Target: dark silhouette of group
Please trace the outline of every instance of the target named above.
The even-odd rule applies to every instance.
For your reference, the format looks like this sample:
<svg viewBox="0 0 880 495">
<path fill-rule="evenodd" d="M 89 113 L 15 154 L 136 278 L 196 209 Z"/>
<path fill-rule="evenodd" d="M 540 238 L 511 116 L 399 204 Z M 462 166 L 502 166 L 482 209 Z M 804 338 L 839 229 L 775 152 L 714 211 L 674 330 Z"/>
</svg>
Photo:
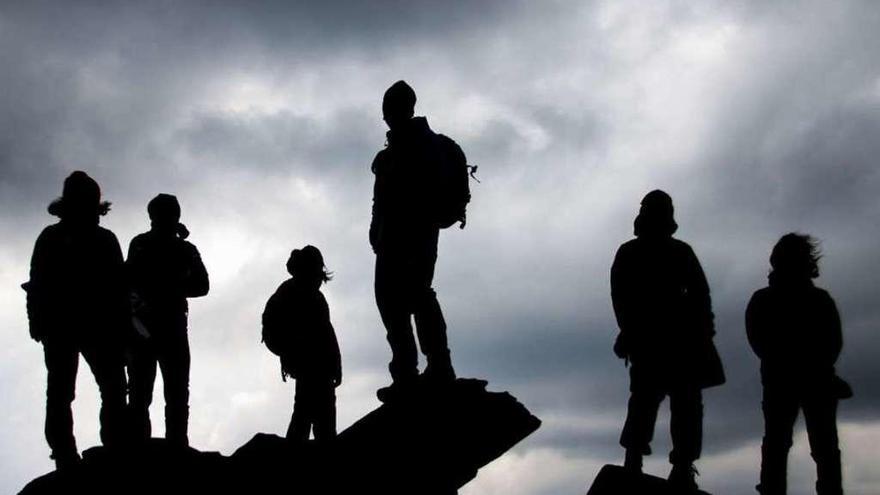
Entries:
<svg viewBox="0 0 880 495">
<path fill-rule="evenodd" d="M 641 474 L 643 456 L 651 453 L 650 445 L 660 403 L 667 395 L 670 399 L 672 450 L 669 457 L 672 467 L 668 482 L 684 491 L 697 491 L 695 462 L 700 456 L 702 445 L 703 389 L 725 383 L 722 364 L 712 340 L 715 333 L 709 287 L 700 263 L 689 245 L 673 236 L 677 229 L 671 196 L 656 189 L 645 196 L 633 226 L 635 238 L 620 246 L 611 269 L 611 296 L 620 332 L 614 345 L 614 353 L 629 364 L 631 381 L 628 412 L 619 443 L 625 448 L 624 469 Z M 793 426 L 799 410 L 803 410 L 813 457 L 818 467 L 817 493 L 821 495 L 842 494 L 840 454 L 836 429 L 837 401 L 852 395 L 848 385 L 835 374 L 835 363 L 842 347 L 841 323 L 832 297 L 811 282 L 819 274 L 816 242 L 809 236 L 793 233 L 784 235 L 772 250 L 769 286 L 754 293 L 746 311 L 746 329 L 749 342 L 761 362 L 765 431 L 758 491 L 765 495 L 785 494 L 787 455 L 792 443 Z"/>
<path fill-rule="evenodd" d="M 189 388 L 188 298 L 205 296 L 209 290 L 208 273 L 181 220 L 181 208 L 175 196 L 160 193 L 147 206 L 152 228 L 131 241 L 126 261 L 114 234 L 98 224 L 109 208 L 96 181 L 80 170 L 65 179 L 62 194 L 48 209 L 61 220 L 45 228 L 36 241 L 26 288 L 31 337 L 43 344 L 47 374 L 45 434 L 58 469 L 79 462 L 71 411 L 79 353 L 85 358 L 101 391 L 100 440 L 108 446 L 136 443 L 152 436 L 149 412 L 158 365 L 164 381 L 166 440 L 174 446 L 188 446 Z M 702 452 L 703 389 L 725 383 L 723 367 L 713 341 L 715 331 L 709 283 L 691 246 L 673 236 L 677 229 L 671 196 L 657 189 L 645 195 L 634 223 L 634 238 L 619 247 L 611 269 L 611 296 L 620 331 L 613 352 L 630 366 L 630 399 L 620 442 L 625 449 L 624 468 L 640 474 L 643 456 L 648 455 L 660 403 L 670 397 L 672 441 L 670 483 L 685 490 L 697 490 L 695 462 Z M 386 146 L 371 163 L 375 179 L 369 241 L 375 253 L 375 298 L 393 356 L 389 365 L 392 383 L 378 391 L 379 400 L 389 403 L 415 386 L 443 387 L 455 379 L 443 313 L 432 285 L 441 229 L 466 222 L 470 168 L 460 147 L 451 139 L 432 130 L 424 117 L 415 117 L 416 93 L 400 80 L 386 91 L 381 108 L 388 129 Z M 754 293 L 745 315 L 748 340 L 761 362 L 765 425 L 759 491 L 765 495 L 785 493 L 787 456 L 798 411 L 803 410 L 818 474 L 817 491 L 821 494 L 842 494 L 840 456 L 836 428 L 836 401 L 852 394 L 833 368 L 842 347 L 841 323 L 833 299 L 811 281 L 819 275 L 816 242 L 808 236 L 787 233 L 772 250 L 769 286 Z M 280 359 L 281 376 L 296 379 L 294 407 L 286 438 L 300 444 L 313 433 L 317 442 L 330 442 L 336 437 L 336 389 L 342 382 L 341 354 L 326 299 L 319 289 L 332 278 L 318 248 L 310 245 L 292 251 L 286 267 L 290 276 L 269 299 L 262 315 L 262 341 Z M 427 363 L 420 375 L 416 338 Z"/>
</svg>

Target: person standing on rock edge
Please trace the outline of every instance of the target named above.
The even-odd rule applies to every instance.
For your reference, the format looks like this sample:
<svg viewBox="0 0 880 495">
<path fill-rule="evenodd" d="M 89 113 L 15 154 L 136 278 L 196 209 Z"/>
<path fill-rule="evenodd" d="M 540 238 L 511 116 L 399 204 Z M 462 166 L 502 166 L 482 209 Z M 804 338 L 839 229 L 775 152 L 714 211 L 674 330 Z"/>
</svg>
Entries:
<svg viewBox="0 0 880 495">
<path fill-rule="evenodd" d="M 141 439 L 149 439 L 152 431 L 149 412 L 158 365 L 162 372 L 165 402 L 165 437 L 173 445 L 188 446 L 190 352 L 188 338 L 188 298 L 205 296 L 209 290 L 208 274 L 196 246 L 185 240 L 190 233 L 180 221 L 181 211 L 177 198 L 168 194 L 159 194 L 149 202 L 147 209 L 151 222 L 151 230 L 135 237 L 130 243 L 127 264 L 132 296 L 137 334 L 133 340 L 130 373 L 131 382 L 130 403 L 136 436 Z"/>
<path fill-rule="evenodd" d="M 375 175 L 372 215 L 369 236 L 372 249 L 376 255 L 375 278 L 375 298 L 392 353 L 389 367 L 393 384 L 379 391 L 380 399 L 386 400 L 413 383 L 418 376 L 418 356 L 411 318 L 414 318 L 420 347 L 427 360 L 424 376 L 437 383 L 451 382 L 455 377 L 447 340 L 447 327 L 432 283 L 438 249 L 439 230 L 458 222 L 464 223 L 464 209 L 470 198 L 467 183 L 467 166 L 464 154 L 453 140 L 431 130 L 425 117 L 413 117 L 417 94 L 405 81 L 397 81 L 385 92 L 382 106 L 383 118 L 388 127 L 386 148 L 378 152 L 372 164 L 372 171 Z M 444 180 L 444 173 L 452 169 L 452 181 Z"/>
<path fill-rule="evenodd" d="M 703 416 L 702 389 L 725 382 L 722 366 L 713 342 L 714 326 L 709 287 L 698 259 L 688 244 L 672 237 L 676 230 L 671 196 L 656 189 L 645 196 L 634 224 L 635 238 L 619 247 L 611 271 L 611 296 L 620 332 L 614 346 L 614 354 L 630 363 L 630 396 L 627 416 L 620 441 L 626 452 L 624 468 L 641 473 L 643 455 L 649 455 L 659 405 L 666 396 L 670 398 L 672 449 L 669 458 L 673 466 L 668 478 L 670 482 L 685 489 L 696 489 L 694 462 L 700 457 L 702 442 L 702 424 Z"/>
<path fill-rule="evenodd" d="M 843 346 L 841 322 L 834 300 L 826 291 L 814 285 L 813 280 L 819 276 L 818 261 L 820 256 L 814 240 L 810 236 L 791 233 L 783 236 L 774 247 L 770 259 L 771 269 L 768 286 L 753 293 L 746 312 L 746 327 L 749 343 L 761 362 L 765 432 L 763 439 L 759 492 L 765 495 L 782 495 L 786 494 L 788 453 L 792 443 L 793 427 L 799 411 L 803 411 L 812 455 L 817 467 L 816 491 L 820 495 L 842 495 L 841 461 L 836 422 L 838 400 L 853 395 L 849 385 L 836 376 L 835 365 Z"/>
<path fill-rule="evenodd" d="M 296 386 L 293 412 L 286 436 L 288 440 L 299 443 L 307 441 L 312 430 L 316 441 L 323 442 L 336 438 L 336 399 L 335 390 L 342 382 L 341 356 L 337 338 L 330 320 L 328 303 L 319 288 L 332 278 L 326 269 L 321 252 L 314 246 L 308 245 L 300 249 L 293 250 L 286 266 L 291 278 L 281 284 L 267 302 L 262 318 L 263 330 L 263 340 L 269 350 L 281 358 L 282 378 L 289 376 L 296 380 Z"/>
<path fill-rule="evenodd" d="M 125 402 L 125 383 L 123 343 L 131 328 L 130 309 L 125 281 L 122 253 L 116 237 L 112 232 L 99 226 L 99 219 L 109 211 L 110 203 L 101 201 L 100 188 L 96 181 L 80 170 L 65 178 L 62 197 L 49 204 L 49 213 L 60 218 L 59 222 L 45 228 L 36 241 L 30 266 L 30 280 L 22 286 L 27 290 L 27 309 L 31 338 L 43 344 L 47 377 L 45 435 L 57 467 L 63 470 L 80 460 L 74 435 L 71 404 L 74 399 L 79 355 L 84 357 L 94 376 L 100 391 L 100 437 L 103 444 L 111 447 L 120 444 Z"/>
</svg>

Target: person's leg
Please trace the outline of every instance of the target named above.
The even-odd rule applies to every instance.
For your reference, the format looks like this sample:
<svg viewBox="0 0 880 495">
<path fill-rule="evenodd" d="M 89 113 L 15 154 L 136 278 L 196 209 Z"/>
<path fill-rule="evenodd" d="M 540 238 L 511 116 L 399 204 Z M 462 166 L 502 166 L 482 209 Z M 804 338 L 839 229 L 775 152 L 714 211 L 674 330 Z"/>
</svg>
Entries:
<svg viewBox="0 0 880 495">
<path fill-rule="evenodd" d="M 668 480 L 672 482 L 692 488 L 697 487 L 694 477 L 696 473 L 693 464 L 700 457 L 702 444 L 703 403 L 701 389 L 690 386 L 675 390 L 670 393 L 670 426 L 673 448 L 669 455 L 670 463 L 674 466 Z"/>
<path fill-rule="evenodd" d="M 630 370 L 631 381 L 627 415 L 620 439 L 620 443 L 627 451 L 625 467 L 632 470 L 641 471 L 641 457 L 651 453 L 650 444 L 652 440 L 659 407 L 665 395 L 645 374 L 635 363 Z"/>
<path fill-rule="evenodd" d="M 153 341 L 141 340 L 134 345 L 132 353 L 129 381 L 129 406 L 132 421 L 133 435 L 142 440 L 150 438 L 152 434 L 149 410 L 152 401 L 157 365 L 157 358 Z"/>
<path fill-rule="evenodd" d="M 79 459 L 75 438 L 73 432 L 73 419 L 71 405 L 75 397 L 75 388 L 79 354 L 75 346 L 71 343 L 56 339 L 48 338 L 43 341 L 45 363 L 47 370 L 45 433 L 47 442 L 52 452 L 51 455 L 60 469 Z"/>
<path fill-rule="evenodd" d="M 82 346 L 82 353 L 94 376 L 100 391 L 101 405 L 99 416 L 101 441 L 106 446 L 118 445 L 123 441 L 124 430 L 126 381 L 124 367 L 124 360 L 121 347 L 115 343 L 91 342 Z"/>
<path fill-rule="evenodd" d="M 842 495 L 841 454 L 839 448 L 836 420 L 837 399 L 833 397 L 831 393 L 821 393 L 807 398 L 803 403 L 803 410 L 812 455 L 817 467 L 817 480 L 816 487 L 818 495 Z"/>
<path fill-rule="evenodd" d="M 159 352 L 159 365 L 161 369 L 164 382 L 166 439 L 173 445 L 188 446 L 189 392 L 189 381 L 191 358 L 185 320 L 167 328 L 169 332 L 162 341 Z"/>
<path fill-rule="evenodd" d="M 765 426 L 765 432 L 762 444 L 762 454 L 760 480 L 758 491 L 764 495 L 786 494 L 787 484 L 787 466 L 788 454 L 792 444 L 793 428 L 797 417 L 799 406 L 797 398 L 785 385 L 770 386 L 764 385 L 762 406 Z"/>
<path fill-rule="evenodd" d="M 418 359 L 415 340 L 406 301 L 408 297 L 407 288 L 403 283 L 405 267 L 400 259 L 388 254 L 377 255 L 375 277 L 375 296 L 380 315 L 387 332 L 387 337 L 392 353 L 392 360 L 388 366 L 394 383 L 409 382 L 418 375 Z"/>
<path fill-rule="evenodd" d="M 331 441 L 336 438 L 336 399 L 334 386 L 329 381 L 317 385 L 315 390 L 316 400 L 315 415 L 313 423 L 313 427 L 315 439 L 322 442 Z"/>
<path fill-rule="evenodd" d="M 426 376 L 443 379 L 454 379 L 455 375 L 451 360 L 447 337 L 447 328 L 438 299 L 432 285 L 436 260 L 436 252 L 414 258 L 412 268 L 409 274 L 411 284 L 412 306 L 420 347 L 426 358 L 427 363 L 425 372 Z"/>
<path fill-rule="evenodd" d="M 286 434 L 286 438 L 291 441 L 304 443 L 308 440 L 312 421 L 314 405 L 314 399 L 310 384 L 307 380 L 296 378 L 294 405 L 290 423 Z"/>
</svg>

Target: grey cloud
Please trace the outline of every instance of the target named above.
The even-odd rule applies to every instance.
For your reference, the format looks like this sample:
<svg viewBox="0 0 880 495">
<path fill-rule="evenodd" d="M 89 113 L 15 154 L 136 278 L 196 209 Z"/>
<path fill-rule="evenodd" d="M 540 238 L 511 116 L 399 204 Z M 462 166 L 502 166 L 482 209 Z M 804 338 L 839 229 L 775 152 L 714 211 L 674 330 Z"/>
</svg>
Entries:
<svg viewBox="0 0 880 495">
<path fill-rule="evenodd" d="M 712 283 L 718 328 L 717 342 L 727 368 L 729 384 L 706 392 L 706 454 L 723 454 L 757 441 L 762 431 L 757 363 L 745 342 L 741 315 L 749 295 L 765 282 L 769 249 L 781 233 L 802 228 L 826 239 L 822 282 L 839 302 L 848 329 L 840 373 L 851 380 L 858 396 L 840 406 L 842 421 L 875 423 L 880 409 L 876 331 L 880 233 L 877 229 L 877 101 L 871 89 L 880 76 L 874 8 L 863 3 L 783 5 L 763 2 L 626 10 L 607 26 L 596 17 L 604 6 L 471 1 L 449 9 L 436 2 L 265 3 L 257 7 L 236 3 L 121 5 L 30 3 L 4 4 L 0 18 L 0 159 L 4 245 L 4 279 L 18 279 L 37 229 L 50 220 L 43 210 L 72 166 L 93 171 L 116 206 L 106 221 L 124 240 L 147 226 L 142 204 L 154 193 L 173 186 L 185 202 L 185 217 L 211 269 L 239 271 L 207 298 L 193 304 L 193 337 L 206 357 L 237 355 L 235 365 L 251 371 L 261 353 L 256 328 L 263 302 L 284 276 L 282 263 L 290 244 L 308 241 L 320 245 L 338 277 L 327 288 L 349 371 L 384 376 L 388 351 L 371 296 L 372 259 L 365 237 L 371 196 L 369 162 L 384 140 L 377 107 L 384 84 L 421 66 L 420 106 L 439 130 L 460 141 L 471 162 L 481 165 L 467 230 L 444 232 L 436 283 L 449 322 L 453 356 L 461 373 L 489 378 L 493 389 L 509 390 L 549 423 L 521 449 L 556 448 L 574 458 L 618 459 L 617 435 L 626 400 L 627 372 L 609 350 L 616 330 L 608 294 L 607 273 L 616 246 L 628 238 L 641 194 L 654 187 L 670 188 L 676 203 L 682 238 L 694 245 Z M 718 64 L 728 77 L 692 123 L 700 138 L 694 152 L 671 164 L 659 155 L 628 153 L 657 143 L 620 142 L 656 83 L 686 77 L 661 71 L 633 89 L 626 85 L 684 29 L 704 23 L 732 23 L 740 36 Z M 314 77 L 327 112 L 289 108 L 238 110 L 221 109 L 208 96 L 242 73 L 281 90 L 298 77 Z M 280 198 L 276 184 L 295 176 L 317 190 L 318 199 Z M 626 29 L 641 18 L 652 43 L 626 38 Z M 489 110 L 455 107 L 456 99 L 475 95 Z M 220 385 L 214 382 L 194 391 L 206 398 L 224 394 Z M 548 140 L 533 149 L 526 129 L 538 129 Z M 668 449 L 666 427 L 660 424 L 655 452 Z M 251 424 L 221 427 L 245 438 Z M 477 121 L 456 121 L 458 111 L 475 111 Z M 249 376 L 239 385 L 261 387 L 260 377 Z M 21 375 L 38 378 L 39 361 Z M 725 478 L 725 487 L 752 484 Z M 6 319 L 21 326 L 21 314 Z"/>
</svg>

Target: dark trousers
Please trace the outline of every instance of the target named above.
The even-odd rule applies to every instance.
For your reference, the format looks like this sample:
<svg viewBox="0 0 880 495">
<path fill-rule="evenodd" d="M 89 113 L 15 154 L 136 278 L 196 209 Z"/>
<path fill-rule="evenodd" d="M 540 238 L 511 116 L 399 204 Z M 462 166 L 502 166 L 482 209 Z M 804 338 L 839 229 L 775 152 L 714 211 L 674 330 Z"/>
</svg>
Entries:
<svg viewBox="0 0 880 495">
<path fill-rule="evenodd" d="M 75 387 L 80 353 L 84 357 L 99 387 L 101 402 L 99 417 L 100 423 L 100 437 L 103 444 L 109 446 L 117 444 L 122 438 L 121 432 L 125 403 L 125 379 L 123 359 L 121 349 L 114 346 L 104 344 L 75 342 L 64 338 L 50 337 L 43 340 L 45 361 L 47 372 L 45 436 L 52 451 L 53 458 L 69 457 L 78 453 L 73 431 L 73 419 L 71 405 L 75 397 Z"/>
<path fill-rule="evenodd" d="M 703 414 L 702 391 L 698 386 L 663 386 L 651 378 L 649 372 L 634 365 L 631 369 L 631 394 L 629 399 L 627 416 L 619 443 L 628 450 L 632 449 L 643 455 L 651 454 L 650 444 L 652 440 L 659 407 L 665 397 L 669 395 L 671 416 L 670 426 L 673 448 L 668 458 L 672 464 L 691 464 L 700 457 L 702 444 L 702 430 Z"/>
<path fill-rule="evenodd" d="M 189 378 L 191 360 L 185 318 L 156 331 L 149 339 L 140 342 L 134 347 L 130 371 L 131 376 L 130 405 L 135 435 L 141 438 L 148 438 L 152 435 L 149 408 L 152 402 L 157 367 L 161 370 L 164 386 L 165 408 L 165 438 L 175 444 L 188 445 L 189 391 Z"/>
<path fill-rule="evenodd" d="M 311 430 L 313 430 L 315 439 L 319 441 L 333 440 L 336 436 L 336 403 L 335 388 L 329 379 L 325 380 L 318 379 L 296 378 L 296 385 L 293 412 L 286 436 L 290 440 L 301 442 L 307 441 Z"/>
<path fill-rule="evenodd" d="M 836 422 L 837 400 L 826 387 L 818 387 L 810 391 L 802 391 L 801 387 L 780 385 L 770 386 L 765 385 L 762 405 L 765 423 L 765 433 L 762 445 L 762 458 L 759 491 L 763 494 L 786 494 L 787 463 L 788 455 L 792 443 L 793 429 L 799 410 L 803 411 L 812 456 L 817 466 L 817 493 L 821 495 L 832 494 L 842 494 L 841 463 Z"/>
<path fill-rule="evenodd" d="M 392 360 L 389 366 L 393 381 L 412 379 L 418 374 L 418 356 L 411 320 L 413 316 L 420 346 L 427 359 L 426 372 L 451 373 L 452 369 L 446 331 L 446 324 L 435 291 L 431 288 L 437 255 L 435 251 L 421 254 L 379 254 L 376 261 L 375 282 L 375 294 L 378 307 L 392 352 Z"/>
</svg>

